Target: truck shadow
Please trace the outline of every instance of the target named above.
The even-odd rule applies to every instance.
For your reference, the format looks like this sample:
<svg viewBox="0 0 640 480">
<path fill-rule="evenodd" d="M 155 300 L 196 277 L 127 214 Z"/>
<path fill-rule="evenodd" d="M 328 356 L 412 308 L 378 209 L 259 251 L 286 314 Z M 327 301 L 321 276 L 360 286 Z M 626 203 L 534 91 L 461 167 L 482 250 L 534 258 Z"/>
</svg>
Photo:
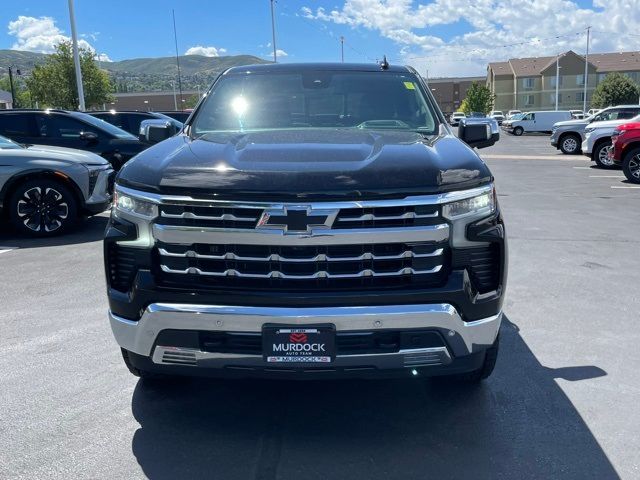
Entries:
<svg viewBox="0 0 640 480">
<path fill-rule="evenodd" d="M 580 415 L 555 381 L 559 378 L 577 381 L 603 376 L 607 373 L 595 366 L 551 368 L 541 365 L 521 337 L 516 325 L 505 319 L 501 333 L 501 353 L 494 375 L 484 385 L 472 388 L 413 379 L 384 381 L 280 382 L 254 381 L 184 381 L 167 388 L 139 382 L 133 395 L 132 411 L 140 426 L 132 438 L 132 450 L 145 474 L 152 479 L 175 478 L 273 479 L 302 478 L 308 479 L 469 478 L 618 478 L 617 473 Z"/>
</svg>

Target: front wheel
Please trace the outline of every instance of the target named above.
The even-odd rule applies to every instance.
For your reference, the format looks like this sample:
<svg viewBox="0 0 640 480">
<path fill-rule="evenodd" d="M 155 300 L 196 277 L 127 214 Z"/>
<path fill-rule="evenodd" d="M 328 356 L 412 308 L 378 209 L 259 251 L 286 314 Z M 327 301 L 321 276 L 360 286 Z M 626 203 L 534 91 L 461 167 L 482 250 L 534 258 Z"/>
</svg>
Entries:
<svg viewBox="0 0 640 480">
<path fill-rule="evenodd" d="M 579 153 L 580 149 L 579 137 L 575 135 L 566 135 L 561 138 L 560 143 L 560 149 L 563 154 L 573 155 Z"/>
<path fill-rule="evenodd" d="M 520 136 L 524 133 L 524 129 L 521 127 L 517 127 L 513 130 L 513 134 L 516 136 Z"/>
<path fill-rule="evenodd" d="M 594 160 L 598 167 L 605 169 L 611 169 L 616 167 L 613 161 L 608 155 L 609 151 L 612 147 L 611 140 L 607 140 L 597 145 L 594 149 L 592 153 L 592 159 Z"/>
<path fill-rule="evenodd" d="M 11 196 L 9 203 L 9 214 L 11 222 L 16 229 L 22 233 L 42 237 L 57 235 L 62 233 L 74 225 L 78 219 L 78 207 L 76 199 L 68 187 L 56 181 L 43 178 L 28 181 L 20 185 Z"/>
<path fill-rule="evenodd" d="M 640 148 L 635 148 L 626 154 L 623 160 L 622 166 L 624 174 L 629 181 L 636 184 L 640 184 Z"/>
</svg>

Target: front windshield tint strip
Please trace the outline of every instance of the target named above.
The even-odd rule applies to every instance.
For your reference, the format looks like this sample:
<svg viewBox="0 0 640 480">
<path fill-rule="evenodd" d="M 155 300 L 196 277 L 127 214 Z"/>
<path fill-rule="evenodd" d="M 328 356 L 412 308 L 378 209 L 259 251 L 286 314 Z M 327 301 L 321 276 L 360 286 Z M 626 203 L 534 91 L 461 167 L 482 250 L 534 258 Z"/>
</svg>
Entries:
<svg viewBox="0 0 640 480">
<path fill-rule="evenodd" d="M 305 71 L 297 73 L 281 73 L 235 74 L 223 77 L 217 82 L 198 110 L 190 129 L 194 136 L 215 132 L 240 132 L 262 130 L 340 128 L 417 131 L 424 134 L 435 134 L 437 130 L 437 116 L 422 89 L 420 80 L 412 73 L 378 72 Z"/>
</svg>

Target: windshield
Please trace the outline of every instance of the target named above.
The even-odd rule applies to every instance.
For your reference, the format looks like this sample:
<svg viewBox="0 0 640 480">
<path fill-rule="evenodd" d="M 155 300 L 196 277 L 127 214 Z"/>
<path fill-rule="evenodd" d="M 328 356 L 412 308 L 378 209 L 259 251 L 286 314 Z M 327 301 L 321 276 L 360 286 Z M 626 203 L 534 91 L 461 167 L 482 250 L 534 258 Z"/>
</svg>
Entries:
<svg viewBox="0 0 640 480">
<path fill-rule="evenodd" d="M 192 123 L 191 134 L 196 135 L 212 132 L 227 131 L 240 132 L 254 130 L 331 128 L 389 129 L 416 131 L 427 134 L 436 133 L 436 118 L 431 106 L 425 98 L 417 78 L 410 74 L 378 72 L 306 71 L 297 73 L 266 73 L 230 75 L 219 80 L 198 111 Z"/>
<path fill-rule="evenodd" d="M 73 115 L 85 122 L 90 124 L 118 138 L 125 139 L 137 139 L 136 137 L 125 131 L 103 120 L 84 113 L 78 112 L 74 112 Z"/>
<path fill-rule="evenodd" d="M 5 137 L 1 136 L 0 137 L 0 149 L 18 149 L 23 148 L 22 146 Z"/>
</svg>

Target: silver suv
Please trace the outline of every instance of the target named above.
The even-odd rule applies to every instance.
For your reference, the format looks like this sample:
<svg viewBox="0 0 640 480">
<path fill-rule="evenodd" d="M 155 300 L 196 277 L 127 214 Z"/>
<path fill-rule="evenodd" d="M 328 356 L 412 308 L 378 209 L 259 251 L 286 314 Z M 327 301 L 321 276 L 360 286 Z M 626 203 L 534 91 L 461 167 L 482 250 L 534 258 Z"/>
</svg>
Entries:
<svg viewBox="0 0 640 480">
<path fill-rule="evenodd" d="M 0 136 L 0 216 L 7 218 L 19 232 L 37 236 L 48 236 L 61 233 L 73 226 L 82 215 L 94 215 L 103 211 L 110 206 L 114 172 L 109 162 L 96 154 L 68 148 L 19 144 Z"/>
<path fill-rule="evenodd" d="M 640 113 L 640 105 L 619 105 L 621 106 L 609 107 L 595 114 L 584 119 L 580 119 L 557 122 L 553 127 L 552 134 L 550 139 L 551 145 L 562 151 L 565 154 L 577 154 L 581 153 L 581 145 L 585 138 L 585 129 L 590 123 L 603 121 L 614 120 L 629 119 L 634 117 Z"/>
</svg>

